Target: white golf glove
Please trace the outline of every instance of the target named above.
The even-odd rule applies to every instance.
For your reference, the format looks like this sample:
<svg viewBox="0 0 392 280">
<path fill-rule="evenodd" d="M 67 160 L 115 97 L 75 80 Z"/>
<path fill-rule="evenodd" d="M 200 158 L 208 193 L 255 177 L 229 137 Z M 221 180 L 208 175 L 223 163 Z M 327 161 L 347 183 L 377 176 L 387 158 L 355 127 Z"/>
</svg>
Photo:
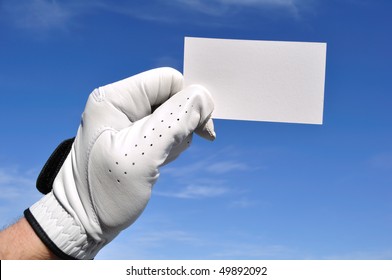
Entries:
<svg viewBox="0 0 392 280">
<path fill-rule="evenodd" d="M 210 117 L 213 110 L 213 101 L 207 90 L 199 86 L 193 86 L 182 89 L 183 77 L 178 71 L 168 68 L 160 68 L 145 72 L 123 80 L 94 90 L 90 95 L 74 142 L 68 141 L 68 148 L 58 148 L 44 167 L 50 174 L 42 171 L 40 177 L 49 182 L 53 189 L 39 201 L 25 211 L 25 216 L 43 242 L 59 257 L 65 259 L 93 259 L 100 249 L 136 220 L 145 208 L 150 198 L 152 188 L 159 176 L 159 168 L 175 158 L 189 146 L 194 131 L 203 137 L 212 140 L 216 137 Z"/>
</svg>

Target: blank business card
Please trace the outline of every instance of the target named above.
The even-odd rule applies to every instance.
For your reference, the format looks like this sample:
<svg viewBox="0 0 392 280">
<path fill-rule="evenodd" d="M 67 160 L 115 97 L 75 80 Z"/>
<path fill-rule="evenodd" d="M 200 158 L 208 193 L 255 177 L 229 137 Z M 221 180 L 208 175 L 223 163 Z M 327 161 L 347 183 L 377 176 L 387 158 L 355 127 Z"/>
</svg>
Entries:
<svg viewBox="0 0 392 280">
<path fill-rule="evenodd" d="M 294 42 L 239 40 L 200 38 L 186 37 L 184 51 L 184 72 L 185 86 L 193 84 L 200 84 L 209 90 L 215 102 L 215 109 L 212 117 L 219 119 L 242 120 L 296 123 L 322 124 L 326 59 L 326 43 Z"/>
</svg>

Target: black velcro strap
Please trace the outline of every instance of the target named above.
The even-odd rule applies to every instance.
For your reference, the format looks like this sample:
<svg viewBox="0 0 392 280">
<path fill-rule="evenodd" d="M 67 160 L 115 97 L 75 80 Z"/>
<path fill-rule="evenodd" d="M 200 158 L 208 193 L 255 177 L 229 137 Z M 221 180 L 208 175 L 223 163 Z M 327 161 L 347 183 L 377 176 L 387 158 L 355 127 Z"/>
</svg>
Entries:
<svg viewBox="0 0 392 280">
<path fill-rule="evenodd" d="M 36 186 L 39 191 L 44 194 L 49 193 L 52 189 L 54 181 L 58 173 L 69 153 L 72 147 L 75 138 L 71 138 L 64 141 L 59 145 L 51 155 L 45 164 L 39 175 L 37 179 Z"/>
</svg>

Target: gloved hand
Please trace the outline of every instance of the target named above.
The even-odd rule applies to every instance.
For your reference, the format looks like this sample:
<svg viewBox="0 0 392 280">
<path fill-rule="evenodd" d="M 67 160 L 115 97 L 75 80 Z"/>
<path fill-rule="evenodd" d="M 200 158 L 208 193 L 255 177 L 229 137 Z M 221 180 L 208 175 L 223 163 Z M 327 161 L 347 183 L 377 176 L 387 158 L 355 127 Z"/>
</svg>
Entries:
<svg viewBox="0 0 392 280">
<path fill-rule="evenodd" d="M 142 73 L 124 80 L 95 89 L 90 95 L 75 140 L 69 153 L 54 180 L 53 190 L 24 212 L 25 216 L 43 242 L 57 255 L 62 258 L 91 259 L 122 230 L 132 224 L 140 215 L 148 203 L 153 186 L 159 176 L 159 168 L 174 159 L 189 146 L 194 130 L 203 137 L 212 140 L 216 137 L 210 117 L 213 110 L 213 101 L 207 90 L 199 86 L 192 86 L 182 90 L 183 76 L 172 68 L 159 68 Z M 151 108 L 159 106 L 153 113 Z"/>
</svg>

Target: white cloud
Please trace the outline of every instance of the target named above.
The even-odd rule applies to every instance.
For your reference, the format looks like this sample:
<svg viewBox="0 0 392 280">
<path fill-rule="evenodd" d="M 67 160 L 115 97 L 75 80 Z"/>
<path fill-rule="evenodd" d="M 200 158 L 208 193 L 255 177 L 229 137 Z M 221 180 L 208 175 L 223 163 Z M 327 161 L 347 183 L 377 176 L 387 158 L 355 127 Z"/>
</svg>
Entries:
<svg viewBox="0 0 392 280">
<path fill-rule="evenodd" d="M 392 258 L 392 249 L 390 249 L 386 248 L 382 250 L 366 251 L 356 251 L 339 254 L 332 255 L 325 257 L 325 259 L 334 260 L 391 260 Z"/>
<path fill-rule="evenodd" d="M 172 1 L 178 5 L 183 9 L 184 9 L 195 12 L 212 16 L 221 16 L 226 13 L 227 13 L 229 7 L 226 6 L 216 2 L 216 1 L 191 0 L 175 0 L 177 1 Z"/>
<path fill-rule="evenodd" d="M 209 198 L 221 196 L 229 192 L 228 188 L 220 186 L 192 185 L 187 185 L 189 186 L 179 188 L 175 190 L 165 191 L 154 191 L 155 196 L 156 195 L 169 197 L 186 199 Z"/>
<path fill-rule="evenodd" d="M 0 168 L 0 200 L 6 201 L 10 201 L 19 199 L 23 198 L 26 194 L 30 194 L 31 192 L 26 193 L 26 190 L 32 189 L 35 193 L 35 179 L 31 172 L 22 172 L 18 169 L 14 168 Z"/>
<path fill-rule="evenodd" d="M 303 252 L 298 252 L 291 249 L 284 245 L 274 244 L 270 244 L 256 233 L 252 233 L 241 231 L 234 231 L 222 229 L 214 231 L 207 230 L 203 227 L 194 227 L 188 223 L 181 222 L 171 217 L 166 216 L 161 211 L 158 221 L 149 215 L 142 217 L 140 221 L 126 230 L 117 238 L 101 251 L 97 259 L 206 259 L 286 259 L 291 258 L 300 259 L 304 258 Z M 170 220 L 170 223 L 162 222 L 162 220 Z"/>
<path fill-rule="evenodd" d="M 31 30 L 55 30 L 60 29 L 67 30 L 70 25 L 74 25 L 77 21 L 75 18 L 98 12 L 119 14 L 133 18 L 144 20 L 164 22 L 192 22 L 198 24 L 206 24 L 197 16 L 199 15 L 218 18 L 223 16 L 236 14 L 245 9 L 260 11 L 265 9 L 286 11 L 287 15 L 298 17 L 301 11 L 307 9 L 313 5 L 314 0 L 246 0 L 242 1 L 238 0 L 176 0 L 172 1 L 154 0 L 137 3 L 130 1 L 88 0 L 81 1 L 73 0 L 64 1 L 54 0 L 4 0 L 0 6 L 5 14 L 5 18 L 10 20 L 18 27 Z M 210 21 L 209 24 L 215 24 Z"/>
<path fill-rule="evenodd" d="M 232 172 L 241 171 L 250 171 L 254 169 L 249 167 L 246 163 L 232 159 L 219 159 L 217 154 L 208 158 L 200 159 L 189 164 L 183 165 L 178 165 L 166 167 L 162 168 L 162 173 L 170 175 L 177 178 L 182 177 L 188 177 L 192 175 L 203 174 L 203 176 L 209 173 L 209 175 L 221 175 L 225 173 Z"/>
<path fill-rule="evenodd" d="M 177 162 L 173 162 L 168 166 L 163 167 L 161 170 L 161 176 L 170 176 L 174 178 L 185 178 L 199 174 L 202 172 L 205 167 L 204 165 L 205 161 L 204 160 L 200 160 L 186 165 L 178 165 Z M 180 158 L 176 161 L 181 160 Z"/>
<path fill-rule="evenodd" d="M 248 208 L 256 206 L 260 207 L 260 202 L 258 202 L 254 200 L 249 199 L 245 197 L 242 198 L 238 199 L 237 199 L 231 202 L 229 206 L 233 208 Z"/>
<path fill-rule="evenodd" d="M 369 161 L 370 165 L 375 168 L 387 170 L 391 170 L 392 168 L 392 152 L 386 151 L 387 152 L 380 153 L 373 156 Z"/>
<path fill-rule="evenodd" d="M 188 252 L 190 247 L 195 247 L 204 246 L 205 240 L 197 233 L 187 230 L 185 225 L 175 222 L 175 217 L 169 216 L 163 209 L 159 212 L 154 212 L 144 213 L 142 217 L 134 224 L 129 228 L 125 230 L 98 254 L 96 259 L 156 259 L 185 258 Z"/>
<path fill-rule="evenodd" d="M 161 179 L 158 187 L 154 189 L 154 194 L 161 196 L 184 199 L 195 198 L 200 199 L 204 198 L 221 197 L 228 194 L 230 195 L 243 193 L 245 189 L 240 186 L 233 186 L 230 182 L 229 176 L 242 174 L 259 170 L 259 166 L 251 166 L 243 161 L 236 159 L 242 155 L 237 153 L 239 150 L 232 147 L 227 147 L 210 153 L 207 151 L 200 152 L 192 149 L 191 153 L 186 153 L 180 159 L 161 169 Z M 171 187 L 175 184 L 175 188 Z"/>
<path fill-rule="evenodd" d="M 237 162 L 232 160 L 227 160 L 229 161 L 225 161 L 214 163 L 206 167 L 207 171 L 212 173 L 221 174 L 234 171 L 244 171 L 249 170 L 249 167 L 245 164 L 241 162 Z"/>
<path fill-rule="evenodd" d="M 275 6 L 279 7 L 284 6 L 289 6 L 287 7 L 295 6 L 304 2 L 304 0 L 176 0 L 174 1 L 186 5 L 192 8 L 198 8 L 201 12 L 204 7 L 205 9 L 214 5 L 229 6 L 245 6 L 256 7 Z"/>
<path fill-rule="evenodd" d="M 166 230 L 154 231 L 146 232 L 138 238 L 138 242 L 144 243 L 145 244 L 149 246 L 158 246 L 164 242 L 172 241 L 182 243 L 186 243 L 193 242 L 197 239 L 194 236 L 189 233 L 182 230 L 178 230 L 174 229 L 170 230 L 164 229 Z"/>
<path fill-rule="evenodd" d="M 30 29 L 64 28 L 67 23 L 69 22 L 73 15 L 72 10 L 56 1 L 36 0 L 27 1 L 25 0 L 19 1 L 4 1 L 3 8 L 7 14 L 11 17 L 14 23 L 19 27 Z"/>
<path fill-rule="evenodd" d="M 0 167 L 0 217 L 1 225 L 3 226 L 15 221 L 15 218 L 22 216 L 24 210 L 38 200 L 42 196 L 35 187 L 36 171 L 22 171 L 18 168 Z"/>
<path fill-rule="evenodd" d="M 228 13 L 235 13 L 242 8 L 254 9 L 261 10 L 266 9 L 271 10 L 281 10 L 286 11 L 293 16 L 298 17 L 302 9 L 307 9 L 313 5 L 314 0 L 176 0 L 177 3 L 187 8 L 197 12 L 214 16 L 220 16 L 224 15 Z"/>
<path fill-rule="evenodd" d="M 294 258 L 292 256 L 294 252 L 285 246 L 281 245 L 262 245 L 249 242 L 250 243 L 238 242 L 240 243 L 226 244 L 224 248 L 217 252 L 213 254 L 213 258 L 234 259 L 241 259 L 245 258 L 252 259 L 275 259 Z"/>
</svg>

